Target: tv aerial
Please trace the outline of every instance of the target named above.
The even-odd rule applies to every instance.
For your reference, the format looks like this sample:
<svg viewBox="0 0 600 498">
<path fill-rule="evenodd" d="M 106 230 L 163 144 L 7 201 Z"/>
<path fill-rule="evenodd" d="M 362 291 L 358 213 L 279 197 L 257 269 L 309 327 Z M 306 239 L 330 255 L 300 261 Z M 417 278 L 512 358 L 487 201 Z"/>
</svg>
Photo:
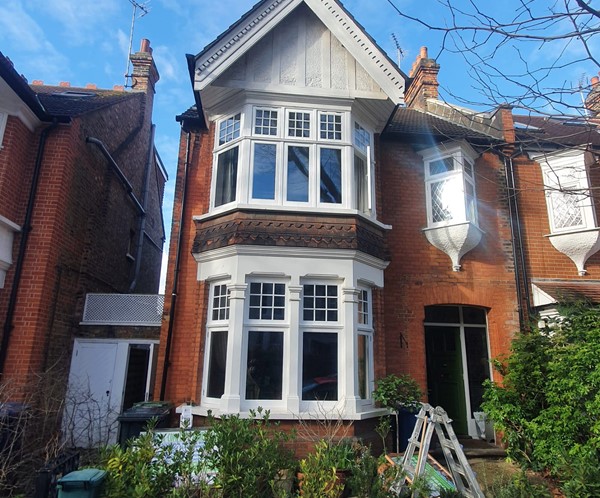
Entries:
<svg viewBox="0 0 600 498">
<path fill-rule="evenodd" d="M 135 0 L 128 0 L 131 4 L 133 8 L 130 31 L 128 51 L 127 58 L 127 63 L 125 75 L 125 87 L 128 88 L 128 79 L 131 78 L 130 69 L 131 63 L 130 59 L 132 48 L 134 29 L 136 19 L 141 18 L 148 14 L 150 10 L 148 6 L 151 0 L 141 3 Z"/>
</svg>

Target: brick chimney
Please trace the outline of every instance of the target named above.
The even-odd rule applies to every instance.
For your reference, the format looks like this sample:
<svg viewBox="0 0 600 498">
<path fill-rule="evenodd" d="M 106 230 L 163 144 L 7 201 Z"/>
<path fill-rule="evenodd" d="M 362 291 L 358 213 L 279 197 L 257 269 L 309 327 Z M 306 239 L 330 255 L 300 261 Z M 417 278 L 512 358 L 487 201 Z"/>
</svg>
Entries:
<svg viewBox="0 0 600 498">
<path fill-rule="evenodd" d="M 159 79 L 159 74 L 152 56 L 152 49 L 150 46 L 150 41 L 146 39 L 142 39 L 141 44 L 140 51 L 131 55 L 130 58 L 133 68 L 131 86 L 133 91 L 146 92 L 152 91 L 151 95 L 155 94 L 155 86 Z"/>
<path fill-rule="evenodd" d="M 585 100 L 585 107 L 588 112 L 593 116 L 591 117 L 596 117 L 600 112 L 600 80 L 597 76 L 591 77 L 591 89 Z"/>
<path fill-rule="evenodd" d="M 440 67 L 434 59 L 428 58 L 428 52 L 427 47 L 422 47 L 419 54 L 416 59 L 409 74 L 411 80 L 405 92 L 405 102 L 407 106 L 422 110 L 426 108 L 426 99 L 431 98 L 438 98 L 438 82 L 437 77 Z"/>
</svg>

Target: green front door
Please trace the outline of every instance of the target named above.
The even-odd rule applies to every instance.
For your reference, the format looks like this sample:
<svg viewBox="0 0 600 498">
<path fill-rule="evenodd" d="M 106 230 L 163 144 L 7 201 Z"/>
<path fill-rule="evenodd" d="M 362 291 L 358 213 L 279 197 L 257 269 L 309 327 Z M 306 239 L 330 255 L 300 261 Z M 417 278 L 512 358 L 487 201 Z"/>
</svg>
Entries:
<svg viewBox="0 0 600 498">
<path fill-rule="evenodd" d="M 460 326 L 425 326 L 428 390 L 429 403 L 434 407 L 439 406 L 445 410 L 453 421 L 452 425 L 456 434 L 461 435 L 468 434 L 463 368 L 460 335 Z"/>
</svg>

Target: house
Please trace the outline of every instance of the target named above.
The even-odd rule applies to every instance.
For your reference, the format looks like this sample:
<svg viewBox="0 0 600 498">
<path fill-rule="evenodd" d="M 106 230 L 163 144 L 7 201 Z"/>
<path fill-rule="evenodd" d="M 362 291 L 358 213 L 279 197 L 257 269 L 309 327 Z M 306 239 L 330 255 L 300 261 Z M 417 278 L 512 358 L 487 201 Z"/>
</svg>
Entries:
<svg viewBox="0 0 600 498">
<path fill-rule="evenodd" d="M 0 367 L 4 400 L 31 404 L 32 394 L 55 393 L 63 400 L 69 383 L 68 398 L 73 402 L 77 381 L 85 386 L 87 399 L 93 399 L 101 416 L 108 409 L 112 423 L 122 408 L 144 398 L 151 389 L 152 350 L 158 343 L 161 306 L 156 303 L 165 230 L 162 215 L 162 199 L 167 175 L 154 146 L 153 101 L 158 75 L 148 40 L 143 40 L 140 51 L 132 55 L 131 91 L 120 87 L 105 91 L 92 85 L 77 89 L 64 82 L 54 87 L 39 81 L 28 84 L 5 55 L 0 54 L 0 311 L 1 320 Z M 142 310 L 144 299 L 154 306 L 154 326 L 136 321 L 126 324 L 101 318 L 109 312 L 114 315 L 120 310 Z M 83 405 L 71 406 L 73 419 L 68 422 L 71 434 L 79 425 L 77 410 L 83 411 Z M 99 440 L 115 437 L 105 433 L 89 437 Z M 89 417 L 91 404 L 84 406 Z"/>
<path fill-rule="evenodd" d="M 383 413 L 371 399 L 375 380 L 389 374 L 410 374 L 420 383 L 430 403 L 446 408 L 458 434 L 479 437 L 483 381 L 498 378 L 490 360 L 509 352 L 512 335 L 529 323 L 530 313 L 543 304 L 532 297 L 533 285 L 551 294 L 538 280 L 578 277 L 573 264 L 548 235 L 546 203 L 542 159 L 562 161 L 568 144 L 554 141 L 554 147 L 533 150 L 524 133 L 531 133 L 537 121 L 527 128 L 507 105 L 488 114 L 450 105 L 438 98 L 438 66 L 423 47 L 408 75 L 400 70 L 337 0 L 262 0 L 197 55 L 187 56 L 195 105 L 177 117 L 182 128 L 166 289 L 173 294 L 165 304 L 158 368 L 157 397 L 190 406 L 196 425 L 209 413 L 246 415 L 258 407 L 269 409 L 271 418 L 291 426 L 301 419 L 335 417 L 352 422 L 351 434 L 374 440 L 376 419 Z M 591 256 L 586 267 L 591 277 L 595 272 Z M 549 254 L 547 267 L 538 263 Z M 523 189 L 523 181 L 536 189 Z"/>
</svg>

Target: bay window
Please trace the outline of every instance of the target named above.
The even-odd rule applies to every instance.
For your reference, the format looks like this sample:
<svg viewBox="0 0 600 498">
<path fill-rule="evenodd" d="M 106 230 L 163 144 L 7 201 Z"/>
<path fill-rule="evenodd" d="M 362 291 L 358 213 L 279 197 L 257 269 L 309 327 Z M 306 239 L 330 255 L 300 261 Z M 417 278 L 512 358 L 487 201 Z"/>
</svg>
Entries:
<svg viewBox="0 0 600 498">
<path fill-rule="evenodd" d="M 319 208 L 355 210 L 369 216 L 375 212 L 372 208 L 371 132 L 357 123 L 350 121 L 350 112 L 256 106 L 246 104 L 241 112 L 217 122 L 217 136 L 215 141 L 213 181 L 213 208 L 230 208 L 233 203 L 238 205 L 285 206 L 306 210 Z M 252 117 L 244 121 L 245 115 Z"/>
<path fill-rule="evenodd" d="M 426 193 L 427 204 L 428 226 L 432 227 L 467 222 L 477 225 L 477 217 L 476 196 L 474 176 L 474 165 L 475 153 L 465 141 L 461 143 L 442 144 L 438 147 L 421 152 L 425 163 Z"/>
</svg>

